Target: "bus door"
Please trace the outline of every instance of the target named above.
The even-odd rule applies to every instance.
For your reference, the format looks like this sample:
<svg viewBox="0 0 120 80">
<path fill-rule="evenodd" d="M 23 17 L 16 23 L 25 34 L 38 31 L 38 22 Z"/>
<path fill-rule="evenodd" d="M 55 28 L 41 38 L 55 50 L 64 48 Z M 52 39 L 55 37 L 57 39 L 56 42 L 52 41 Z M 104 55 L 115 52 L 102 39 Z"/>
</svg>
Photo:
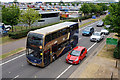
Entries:
<svg viewBox="0 0 120 80">
<path fill-rule="evenodd" d="M 50 64 L 50 49 L 49 49 L 45 51 L 44 52 L 44 63 L 47 67 L 48 64 Z"/>
</svg>

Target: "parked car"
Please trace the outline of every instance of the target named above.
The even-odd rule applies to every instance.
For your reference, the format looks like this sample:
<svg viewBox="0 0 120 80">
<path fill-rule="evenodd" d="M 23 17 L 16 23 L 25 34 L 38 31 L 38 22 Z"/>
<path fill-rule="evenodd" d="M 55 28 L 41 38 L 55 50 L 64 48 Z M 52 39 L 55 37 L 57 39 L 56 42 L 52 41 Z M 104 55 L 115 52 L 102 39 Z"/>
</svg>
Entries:
<svg viewBox="0 0 120 80">
<path fill-rule="evenodd" d="M 103 34 L 107 35 L 109 34 L 109 31 L 103 28 L 102 30 L 101 28 L 101 33 L 105 33 Z"/>
<path fill-rule="evenodd" d="M 11 28 L 11 26 L 9 25 L 5 25 L 4 23 L 0 23 L 0 34 L 6 34 Z"/>
<path fill-rule="evenodd" d="M 99 21 L 97 25 L 97 27 L 100 27 L 104 26 L 104 22 L 103 21 Z"/>
<path fill-rule="evenodd" d="M 5 30 L 8 31 L 13 27 L 9 25 L 5 25 Z"/>
<path fill-rule="evenodd" d="M 104 34 L 100 32 L 94 32 L 90 38 L 90 41 L 94 41 L 99 42 L 104 38 Z"/>
<path fill-rule="evenodd" d="M 74 48 L 69 52 L 68 51 L 68 55 L 66 57 L 66 62 L 72 64 L 78 64 L 82 61 L 81 60 L 85 59 L 83 58 L 87 56 L 87 49 L 86 48 L 81 46 L 78 46 Z"/>
<path fill-rule="evenodd" d="M 92 35 L 93 31 L 94 33 L 94 28 L 92 27 L 87 27 L 82 31 L 82 35 Z"/>
</svg>

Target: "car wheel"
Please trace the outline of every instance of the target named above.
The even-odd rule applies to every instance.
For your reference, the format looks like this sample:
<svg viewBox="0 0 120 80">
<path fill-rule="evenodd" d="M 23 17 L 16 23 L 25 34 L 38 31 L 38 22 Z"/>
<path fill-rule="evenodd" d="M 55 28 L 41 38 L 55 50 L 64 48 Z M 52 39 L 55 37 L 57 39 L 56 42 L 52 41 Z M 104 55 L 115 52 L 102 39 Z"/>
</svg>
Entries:
<svg viewBox="0 0 120 80">
<path fill-rule="evenodd" d="M 89 41 L 92 42 L 92 40 Z"/>
<path fill-rule="evenodd" d="M 85 56 L 86 58 L 87 56 L 87 52 Z"/>
<path fill-rule="evenodd" d="M 101 40 L 97 40 L 97 43 L 101 42 L 99 41 Z"/>
<path fill-rule="evenodd" d="M 81 62 L 81 60 L 79 60 L 79 65 Z"/>
</svg>

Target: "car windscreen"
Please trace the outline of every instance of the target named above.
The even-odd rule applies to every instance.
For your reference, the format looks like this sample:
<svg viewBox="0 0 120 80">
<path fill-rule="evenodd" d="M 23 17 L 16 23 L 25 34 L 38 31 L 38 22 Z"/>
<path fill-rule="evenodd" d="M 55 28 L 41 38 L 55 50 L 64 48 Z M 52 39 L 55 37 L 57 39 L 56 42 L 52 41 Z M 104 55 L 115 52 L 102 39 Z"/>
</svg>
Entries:
<svg viewBox="0 0 120 80">
<path fill-rule="evenodd" d="M 74 51 L 71 51 L 70 55 L 75 56 L 79 56 L 80 55 L 80 51 L 72 50 Z"/>
<path fill-rule="evenodd" d="M 100 36 L 100 33 L 93 33 L 93 35 L 98 36 Z"/>
<path fill-rule="evenodd" d="M 90 28 L 85 28 L 84 31 L 90 31 Z"/>
<path fill-rule="evenodd" d="M 39 46 L 43 44 L 43 35 L 41 34 L 33 33 L 29 33 L 28 36 L 28 43 L 32 44 L 33 45 Z"/>
</svg>

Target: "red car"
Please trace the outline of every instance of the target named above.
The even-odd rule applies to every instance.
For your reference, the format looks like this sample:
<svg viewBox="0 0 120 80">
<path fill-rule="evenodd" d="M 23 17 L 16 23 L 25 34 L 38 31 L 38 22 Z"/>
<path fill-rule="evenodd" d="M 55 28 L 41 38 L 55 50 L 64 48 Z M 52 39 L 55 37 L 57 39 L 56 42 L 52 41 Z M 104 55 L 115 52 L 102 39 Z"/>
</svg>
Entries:
<svg viewBox="0 0 120 80">
<path fill-rule="evenodd" d="M 86 48 L 81 46 L 78 46 L 74 48 L 69 52 L 67 53 L 69 53 L 66 58 L 66 62 L 68 63 L 75 64 L 79 64 L 83 58 L 87 56 L 87 49 Z"/>
</svg>

